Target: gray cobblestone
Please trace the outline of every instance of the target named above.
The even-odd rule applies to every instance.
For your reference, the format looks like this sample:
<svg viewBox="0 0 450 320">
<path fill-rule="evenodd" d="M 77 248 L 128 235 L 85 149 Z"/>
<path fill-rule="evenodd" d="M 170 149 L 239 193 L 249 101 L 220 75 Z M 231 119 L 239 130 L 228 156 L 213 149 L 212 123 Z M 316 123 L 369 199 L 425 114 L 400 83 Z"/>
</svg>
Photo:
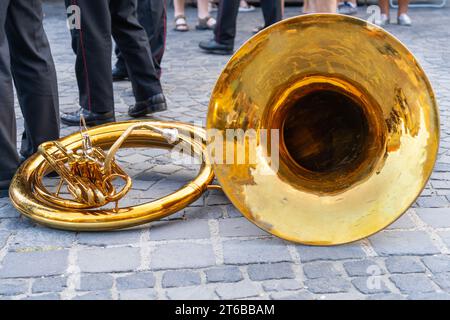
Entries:
<svg viewBox="0 0 450 320">
<path fill-rule="evenodd" d="M 450 228 L 450 208 L 416 208 L 415 211 L 424 222 L 433 227 L 438 228 Z"/>
<path fill-rule="evenodd" d="M 426 255 L 439 254 L 440 252 L 432 242 L 428 234 L 423 231 L 391 231 L 389 232 L 382 232 L 375 235 L 370 238 L 370 241 L 375 250 L 378 254 L 383 256 L 398 255 Z"/>
<path fill-rule="evenodd" d="M 156 280 L 153 273 L 147 272 L 142 272 L 134 274 L 116 278 L 116 285 L 119 290 L 139 289 L 148 288 L 154 288 Z"/>
<path fill-rule="evenodd" d="M 164 273 L 162 280 L 162 287 L 165 288 L 180 287 L 200 285 L 201 281 L 200 275 L 196 272 L 190 271 L 168 271 Z"/>
<path fill-rule="evenodd" d="M 25 293 L 28 287 L 27 282 L 23 280 L 8 280 L 0 279 L 0 297 L 3 296 L 13 296 Z"/>
<path fill-rule="evenodd" d="M 394 256 L 386 259 L 385 263 L 387 268 L 390 273 L 420 273 L 425 272 L 425 266 L 417 258 L 411 257 L 402 257 Z"/>
<path fill-rule="evenodd" d="M 28 296 L 23 300 L 58 300 L 60 299 L 60 295 L 56 293 L 47 293 L 45 294 L 39 294 Z"/>
<path fill-rule="evenodd" d="M 67 286 L 67 278 L 65 277 L 50 277 L 46 278 L 39 278 L 34 281 L 32 287 L 32 292 L 35 293 L 56 292 L 60 292 L 64 290 Z"/>
<path fill-rule="evenodd" d="M 295 278 L 294 271 L 293 273 L 292 265 L 288 263 L 276 263 L 272 264 L 264 264 L 250 265 L 247 270 L 249 275 L 250 279 L 256 281 L 276 279 L 290 279 Z"/>
<path fill-rule="evenodd" d="M 187 239 L 206 239 L 210 237 L 209 228 L 207 220 L 201 219 L 194 219 L 190 220 L 180 220 L 168 221 L 153 223 L 150 230 L 150 240 L 164 240 Z"/>
<path fill-rule="evenodd" d="M 79 286 L 77 289 L 81 291 L 93 291 L 106 290 L 111 289 L 113 285 L 114 279 L 111 275 L 105 274 L 83 274 L 85 275 L 81 275 L 80 280 Z"/>
<path fill-rule="evenodd" d="M 72 299 L 74 300 L 110 300 L 112 299 L 112 295 L 110 291 L 95 291 L 91 292 L 78 295 L 77 296 Z"/>
<path fill-rule="evenodd" d="M 0 251 L 5 245 L 7 240 L 11 234 L 10 232 L 6 231 L 0 231 Z"/>
<path fill-rule="evenodd" d="M 68 261 L 67 262 L 68 251 L 64 250 L 52 250 L 54 251 L 32 252 L 9 252 L 3 260 L 1 269 L 0 270 L 0 278 L 10 278 L 33 277 L 59 275 L 64 273 L 67 267 Z"/>
<path fill-rule="evenodd" d="M 433 278 L 434 281 L 441 289 L 447 291 L 445 292 L 450 292 L 450 273 L 442 273 L 435 275 Z"/>
<path fill-rule="evenodd" d="M 205 271 L 207 281 L 210 282 L 237 282 L 242 280 L 243 278 L 242 274 L 239 269 L 238 267 L 231 266 L 227 266 L 225 267 L 219 267 L 211 269 Z"/>
<path fill-rule="evenodd" d="M 438 232 L 438 234 L 442 239 L 448 248 L 450 248 L 450 231 L 445 231 L 443 232 Z"/>
<path fill-rule="evenodd" d="M 280 292 L 272 293 L 270 296 L 271 299 L 278 300 L 313 300 L 314 296 L 310 293 L 306 291 L 301 291 L 303 292 L 290 293 Z"/>
<path fill-rule="evenodd" d="M 70 247 L 73 242 L 75 238 L 75 233 L 50 229 L 42 227 L 33 227 L 35 228 L 30 228 L 19 230 L 16 235 L 15 235 L 11 244 L 11 250 L 29 249 L 38 248 L 43 248 L 46 250 L 51 250 Z"/>
<path fill-rule="evenodd" d="M 221 236 L 226 237 L 259 236 L 264 236 L 268 233 L 259 228 L 255 225 L 245 218 L 235 218 L 233 219 L 223 219 L 219 221 L 219 228 Z"/>
<path fill-rule="evenodd" d="M 175 288 L 167 289 L 166 292 L 167 297 L 172 300 L 211 300 L 219 298 L 213 289 L 208 287 L 203 287 L 197 286 L 199 287 L 189 287 L 188 289 L 182 288 Z"/>
<path fill-rule="evenodd" d="M 147 289 L 143 288 L 141 289 L 133 289 L 121 291 L 119 291 L 119 299 L 122 300 L 153 300 L 157 299 L 157 292 L 153 289 Z"/>
<path fill-rule="evenodd" d="M 339 271 L 338 271 L 333 263 L 329 262 L 311 262 L 313 263 L 308 263 L 303 265 L 303 270 L 306 277 L 310 279 L 314 279 L 323 277 L 328 278 L 332 278 L 341 275 Z"/>
<path fill-rule="evenodd" d="M 78 263 L 82 272 L 92 273 L 99 272 L 126 272 L 135 270 L 140 264 L 140 254 L 138 248 L 125 247 L 123 248 L 91 249 L 87 250 L 83 250 L 78 253 Z"/>
<path fill-rule="evenodd" d="M 356 243 L 333 247 L 322 247 L 302 246 L 298 246 L 297 249 L 299 253 L 302 262 L 307 262 L 321 260 L 339 260 L 357 258 L 362 258 L 366 256 L 360 245 Z"/>
<path fill-rule="evenodd" d="M 242 281 L 234 284 L 230 283 L 220 285 L 216 290 L 216 292 L 221 299 L 238 299 L 254 297 L 258 296 L 260 294 L 258 288 L 251 282 L 246 281 Z"/>
<path fill-rule="evenodd" d="M 319 278 L 305 281 L 305 288 L 306 288 L 313 293 L 320 294 L 337 293 L 341 293 L 348 292 L 351 288 L 350 282 L 342 278 Z"/>
<path fill-rule="evenodd" d="M 373 277 L 369 278 L 365 277 L 359 277 L 351 280 L 352 283 L 358 291 L 364 294 L 371 294 L 390 293 L 390 291 L 383 280 L 379 277 Z"/>
<path fill-rule="evenodd" d="M 279 280 L 272 280 L 266 281 L 262 283 L 263 288 L 266 292 L 279 291 L 296 291 L 302 289 L 303 287 L 298 281 L 289 279 L 283 279 Z"/>
<path fill-rule="evenodd" d="M 371 260 L 361 260 L 359 261 L 354 261 L 346 262 L 344 263 L 344 267 L 347 273 L 350 277 L 361 276 L 368 276 L 372 274 L 372 268 L 377 270 L 377 275 L 384 274 L 384 270 L 382 270 L 380 266 L 375 262 Z"/>
<path fill-rule="evenodd" d="M 260 239 L 256 240 L 236 240 L 224 241 L 223 244 L 224 260 L 226 264 L 242 264 L 280 262 L 291 261 L 291 258 L 284 242 L 277 239 Z"/>
<path fill-rule="evenodd" d="M 430 257 L 425 257 L 422 259 L 423 263 L 427 266 L 430 271 L 434 273 L 446 272 L 450 272 L 450 256 L 428 256 Z"/>
<path fill-rule="evenodd" d="M 390 277 L 391 280 L 401 292 L 405 294 L 434 292 L 435 288 L 432 282 L 426 275 L 420 274 L 400 274 L 398 275 L 394 275 Z"/>
<path fill-rule="evenodd" d="M 88 245 L 99 246 L 122 245 L 128 245 L 138 243 L 140 240 L 141 232 L 138 230 L 125 230 L 127 231 L 119 230 L 121 231 L 101 232 L 85 232 L 78 234 L 77 239 L 79 244 Z"/>
<path fill-rule="evenodd" d="M 431 293 L 414 293 L 408 296 L 408 299 L 415 300 L 450 300 L 450 294 L 441 292 L 435 292 Z"/>
<path fill-rule="evenodd" d="M 156 250 L 152 254 L 150 263 L 150 267 L 157 270 L 164 269 L 196 268 L 207 267 L 215 265 L 215 259 L 211 245 L 209 244 L 180 243 L 178 244 L 166 244 L 158 246 Z"/>
</svg>

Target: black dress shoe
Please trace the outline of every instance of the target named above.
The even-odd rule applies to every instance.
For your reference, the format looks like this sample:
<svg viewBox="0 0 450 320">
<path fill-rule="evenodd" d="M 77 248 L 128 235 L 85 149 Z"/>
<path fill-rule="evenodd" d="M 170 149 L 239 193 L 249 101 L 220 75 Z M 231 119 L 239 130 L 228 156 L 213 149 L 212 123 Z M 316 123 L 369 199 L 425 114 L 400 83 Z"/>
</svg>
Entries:
<svg viewBox="0 0 450 320">
<path fill-rule="evenodd" d="M 209 53 L 215 54 L 219 54 L 228 55 L 233 53 L 233 45 L 227 45 L 219 43 L 213 39 L 206 41 L 202 41 L 199 43 L 199 47 Z"/>
<path fill-rule="evenodd" d="M 80 126 L 80 115 L 83 114 L 85 121 L 87 125 L 98 125 L 107 123 L 111 122 L 115 122 L 114 111 L 107 112 L 103 113 L 98 113 L 92 112 L 81 107 L 78 111 L 67 113 L 63 113 L 61 116 L 61 121 L 65 124 L 72 126 Z"/>
<path fill-rule="evenodd" d="M 134 117 L 142 117 L 152 113 L 158 112 L 162 111 L 167 110 L 167 106 L 165 96 L 161 93 L 155 95 L 144 101 L 138 102 L 134 105 L 130 107 L 128 112 L 129 116 Z"/>
<path fill-rule="evenodd" d="M 112 71 L 112 75 L 113 81 L 122 81 L 128 79 L 128 74 L 127 70 L 122 68 L 114 67 Z"/>
</svg>

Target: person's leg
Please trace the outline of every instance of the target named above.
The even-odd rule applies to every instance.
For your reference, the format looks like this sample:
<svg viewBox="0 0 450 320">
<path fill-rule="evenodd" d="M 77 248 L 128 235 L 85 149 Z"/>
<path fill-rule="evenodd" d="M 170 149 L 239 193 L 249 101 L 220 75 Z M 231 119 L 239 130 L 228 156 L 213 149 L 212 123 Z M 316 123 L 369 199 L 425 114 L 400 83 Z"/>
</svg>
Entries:
<svg viewBox="0 0 450 320">
<path fill-rule="evenodd" d="M 14 98 L 11 73 L 10 68 L 10 57 L 8 43 L 5 30 L 8 8 L 10 4 L 10 0 L 2 0 L 0 3 L 0 115 L 0 148 L 1 152 L 0 161 L 0 197 L 7 195 L 7 188 L 19 164 L 19 157 L 17 151 L 16 140 L 17 142 L 16 124 L 14 108 Z"/>
<path fill-rule="evenodd" d="M 137 12 L 138 16 L 138 20 L 146 32 L 150 46 L 154 65 L 159 78 L 161 75 L 161 64 L 165 49 L 166 35 L 167 27 L 166 25 L 167 21 L 166 0 L 138 0 L 138 7 Z M 115 52 L 117 59 L 113 73 L 113 80 L 122 80 L 128 77 L 125 61 L 117 45 L 115 47 Z"/>
<path fill-rule="evenodd" d="M 166 25 L 166 0 L 138 0 L 138 20 L 145 30 L 147 34 L 152 54 L 153 61 L 158 77 L 161 75 L 161 64 L 165 49 L 166 33 L 167 28 Z"/>
<path fill-rule="evenodd" d="M 379 4 L 381 11 L 382 15 L 383 14 L 389 15 L 389 8 L 390 10 L 389 4 L 389 0 L 379 0 Z"/>
<path fill-rule="evenodd" d="M 234 46 L 234 41 L 236 34 L 236 22 L 238 13 L 239 5 L 239 0 L 220 0 L 218 12 L 217 17 L 217 23 L 214 31 L 215 37 L 215 41 L 218 43 L 227 45 Z"/>
<path fill-rule="evenodd" d="M 135 97 L 137 102 L 144 101 L 155 95 L 162 93 L 162 88 L 152 61 L 152 53 L 148 42 L 148 38 L 145 31 L 138 21 L 137 16 L 137 0 L 110 0 L 111 21 L 113 37 L 123 55 L 132 84 Z"/>
<path fill-rule="evenodd" d="M 84 109 L 97 113 L 110 113 L 114 111 L 114 102 L 111 69 L 111 50 L 112 46 L 111 35 L 111 21 L 109 9 L 109 0 L 65 0 L 66 6 L 76 5 L 80 7 L 81 13 L 81 29 L 71 29 L 72 43 L 72 47 L 76 55 L 76 63 L 75 67 L 80 97 L 80 106 Z"/>
<path fill-rule="evenodd" d="M 181 16 L 179 15 L 184 16 L 185 14 L 185 1 L 183 0 L 175 0 L 173 1 L 174 9 L 174 17 Z"/>
<path fill-rule="evenodd" d="M 281 0 L 261 0 L 261 7 L 263 14 L 265 23 L 265 27 L 267 27 L 279 21 L 281 21 L 282 17 L 282 13 Z"/>
<path fill-rule="evenodd" d="M 11 57 L 11 69 L 17 93 L 19 103 L 21 107 L 25 122 L 25 133 L 22 140 L 21 155 L 27 158 L 36 152 L 41 143 L 59 138 L 59 113 L 58 92 L 55 68 L 48 41 L 43 26 L 43 14 L 41 0 L 13 0 L 10 5 L 6 25 L 6 33 L 8 38 Z"/>
<path fill-rule="evenodd" d="M 399 0 L 398 6 L 399 4 L 398 12 L 398 16 L 400 16 L 402 14 L 407 14 L 408 10 L 408 7 L 410 0 Z"/>
<path fill-rule="evenodd" d="M 208 6 L 209 0 L 197 0 L 198 18 L 201 19 L 207 18 L 209 15 Z"/>
</svg>

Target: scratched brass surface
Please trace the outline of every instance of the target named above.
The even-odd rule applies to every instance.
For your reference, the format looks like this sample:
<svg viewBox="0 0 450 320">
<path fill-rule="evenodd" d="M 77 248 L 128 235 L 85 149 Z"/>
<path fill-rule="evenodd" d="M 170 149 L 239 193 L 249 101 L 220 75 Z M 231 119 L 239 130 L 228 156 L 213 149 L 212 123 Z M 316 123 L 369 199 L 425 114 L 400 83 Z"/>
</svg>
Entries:
<svg viewBox="0 0 450 320">
<path fill-rule="evenodd" d="M 217 82 L 212 94 L 207 119 L 207 128 L 226 129 L 280 129 L 280 168 L 267 176 L 268 163 L 262 152 L 258 152 L 256 164 L 213 164 L 214 172 L 224 191 L 236 207 L 250 220 L 263 229 L 277 236 L 291 241 L 315 245 L 330 245 L 346 243 L 366 237 L 382 229 L 400 217 L 411 205 L 422 191 L 432 171 L 437 155 L 439 139 L 439 125 L 438 110 L 433 92 L 427 77 L 412 54 L 395 38 L 382 29 L 357 18 L 331 14 L 317 14 L 292 18 L 277 24 L 259 33 L 242 46 L 230 60 Z M 262 150 L 261 141 L 256 146 Z"/>
<path fill-rule="evenodd" d="M 87 231 L 110 230 L 129 227 L 160 219 L 180 210 L 196 200 L 201 196 L 211 182 L 214 176 L 210 165 L 203 163 L 196 178 L 175 192 L 154 201 L 127 207 L 118 207 L 117 209 L 99 208 L 88 210 L 83 205 L 74 206 L 72 201 L 61 199 L 57 202 L 49 201 L 52 197 L 43 198 L 34 189 L 48 169 L 48 164 L 42 155 L 36 154 L 29 159 L 19 168 L 12 182 L 10 189 L 10 197 L 13 204 L 22 214 L 40 223 L 54 228 L 78 231 Z M 161 134 L 144 128 L 130 132 L 130 128 L 144 124 L 149 124 L 160 129 L 175 129 L 188 135 L 197 134 L 200 138 L 205 136 L 204 130 L 187 124 L 172 122 L 148 121 L 144 122 L 128 121 L 95 127 L 88 130 L 93 146 L 108 149 L 126 133 L 126 140 L 122 142 L 124 147 L 167 148 L 174 147 Z M 61 145 L 70 150 L 79 150 L 82 146 L 82 139 L 80 133 L 76 133 L 58 140 Z M 205 147 L 201 141 L 191 140 L 191 146 L 202 153 Z"/>
</svg>

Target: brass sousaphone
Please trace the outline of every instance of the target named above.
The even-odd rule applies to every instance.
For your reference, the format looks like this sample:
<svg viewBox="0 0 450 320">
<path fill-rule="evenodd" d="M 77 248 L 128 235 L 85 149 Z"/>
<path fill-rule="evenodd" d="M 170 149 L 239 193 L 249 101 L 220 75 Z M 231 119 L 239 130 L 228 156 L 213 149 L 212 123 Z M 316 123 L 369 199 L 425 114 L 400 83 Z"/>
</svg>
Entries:
<svg viewBox="0 0 450 320">
<path fill-rule="evenodd" d="M 42 224 L 61 229 L 90 231 L 123 228 L 153 221 L 178 211 L 200 197 L 215 177 L 233 204 L 251 221 L 264 230 L 289 241 L 317 245 L 343 244 L 366 237 L 386 227 L 402 215 L 418 197 L 428 180 L 437 156 L 439 137 L 438 109 L 431 86 L 422 68 L 404 45 L 384 30 L 360 19 L 335 14 L 316 14 L 287 19 L 259 33 L 244 44 L 229 61 L 219 78 L 212 93 L 207 119 L 207 129 L 214 128 L 224 135 L 226 129 L 256 130 L 279 129 L 279 169 L 268 175 L 268 158 L 261 152 L 256 152 L 256 162 L 249 164 L 217 164 L 204 161 L 197 177 L 178 191 L 152 202 L 129 207 L 121 207 L 116 204 L 131 187 L 132 181 L 114 160 L 114 154 L 121 147 L 156 147 L 171 148 L 181 142 L 188 143 L 197 155 L 208 157 L 206 150 L 205 131 L 188 124 L 156 121 L 114 123 L 97 127 L 42 145 L 39 152 L 20 167 L 11 185 L 10 196 L 13 203 L 23 214 Z M 70 192 L 71 199 L 61 198 L 57 192 L 49 192 L 42 183 L 42 177 L 51 171 L 57 171 Z M 121 189 L 115 188 L 113 181 L 123 180 Z M 262 149 L 262 140 L 256 139 L 256 150 Z M 200 140 L 189 139 L 194 135 L 201 136 Z M 234 141 L 229 147 L 245 142 Z"/>
</svg>

